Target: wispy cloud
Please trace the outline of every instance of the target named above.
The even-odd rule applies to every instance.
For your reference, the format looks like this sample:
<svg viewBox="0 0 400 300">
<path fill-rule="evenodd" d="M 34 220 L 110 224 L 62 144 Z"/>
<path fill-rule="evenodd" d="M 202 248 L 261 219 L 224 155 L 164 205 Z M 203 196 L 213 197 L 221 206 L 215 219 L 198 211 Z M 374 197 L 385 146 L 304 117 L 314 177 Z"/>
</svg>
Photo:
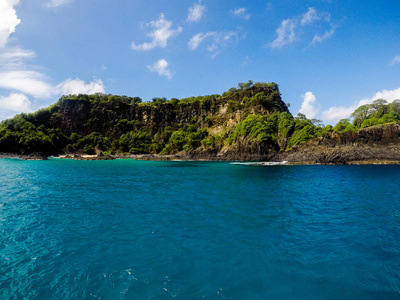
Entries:
<svg viewBox="0 0 400 300">
<path fill-rule="evenodd" d="M 16 27 L 21 21 L 17 16 L 16 11 L 14 7 L 19 4 L 20 0 L 1 0 L 0 5 L 0 48 L 4 48 L 8 41 L 10 35 L 15 32 Z"/>
<path fill-rule="evenodd" d="M 188 44 L 188 46 L 190 50 L 194 50 L 197 49 L 200 44 L 207 38 L 216 34 L 216 32 L 210 32 L 206 33 L 201 33 L 197 34 L 191 38 L 191 39 Z"/>
<path fill-rule="evenodd" d="M 321 19 L 321 18 L 314 7 L 313 9 L 311 6 L 307 12 L 308 13 L 303 14 L 301 21 L 301 25 L 304 25 L 312 23 Z"/>
<path fill-rule="evenodd" d="M 159 76 L 164 76 L 168 78 L 168 79 L 172 79 L 173 75 L 173 74 L 168 67 L 168 62 L 164 59 L 160 59 L 152 65 L 147 66 L 148 69 L 152 72 L 158 73 Z"/>
<path fill-rule="evenodd" d="M 188 42 L 188 46 L 190 50 L 196 50 L 204 41 L 208 40 L 206 47 L 207 51 L 211 53 L 213 59 L 220 53 L 221 49 L 237 41 L 238 39 L 238 32 L 227 31 L 225 32 L 214 32 L 200 33 L 192 37 L 190 41 Z"/>
<path fill-rule="evenodd" d="M 167 40 L 183 31 L 182 30 L 181 26 L 176 29 L 172 29 L 172 22 L 165 19 L 164 14 L 161 14 L 159 19 L 148 23 L 146 25 L 151 27 L 154 29 L 147 35 L 152 39 L 151 42 L 145 43 L 138 45 L 132 42 L 131 47 L 133 50 L 142 51 L 148 51 L 153 49 L 157 47 L 165 48 L 169 42 Z"/>
<path fill-rule="evenodd" d="M 307 118 L 311 119 L 315 117 L 318 113 L 319 112 L 319 108 L 316 104 L 316 98 L 314 94 L 311 92 L 309 91 L 302 95 L 303 100 L 299 113 L 301 113 L 307 116 Z"/>
<path fill-rule="evenodd" d="M 391 62 L 391 65 L 400 64 L 400 55 L 398 55 L 394 57 Z"/>
<path fill-rule="evenodd" d="M 46 6 L 49 8 L 56 8 L 64 5 L 69 3 L 73 1 L 74 0 L 49 0 L 51 1 L 47 2 Z"/>
<path fill-rule="evenodd" d="M 12 90 L 21 92 L 27 94 L 36 98 L 49 98 L 52 94 L 52 87 L 47 81 L 45 77 L 42 73 L 36 71 L 28 70 L 12 70 L 0 72 L 0 87 L 4 89 Z"/>
<path fill-rule="evenodd" d="M 239 8 L 232 11 L 232 14 L 238 17 L 242 18 L 246 20 L 249 20 L 251 16 L 247 11 L 247 9 L 243 7 L 241 8 Z"/>
<path fill-rule="evenodd" d="M 0 50 L 0 65 L 1 69 L 9 68 L 16 68 L 24 64 L 25 60 L 34 58 L 36 56 L 35 52 L 28 50 L 22 49 L 18 47 L 16 47 L 10 48 L 8 47 L 3 50 Z"/>
<path fill-rule="evenodd" d="M 321 35 L 316 33 L 313 38 L 312 43 L 321 42 L 326 39 L 330 38 L 335 32 L 337 26 L 330 22 L 331 17 L 329 13 L 319 12 L 314 8 L 310 7 L 307 12 L 299 16 L 283 20 L 280 25 L 276 30 L 277 38 L 268 45 L 274 49 L 278 49 L 290 44 L 300 39 L 302 32 L 302 28 L 306 26 L 310 26 L 317 22 L 322 22 L 326 24 L 329 24 L 330 28 Z"/>
<path fill-rule="evenodd" d="M 276 31 L 277 37 L 270 45 L 271 48 L 281 48 L 286 45 L 292 43 L 297 39 L 295 31 L 297 25 L 297 21 L 292 19 L 287 19 L 282 21 L 279 27 Z"/>
<path fill-rule="evenodd" d="M 201 0 L 197 3 L 196 3 L 190 8 L 189 9 L 187 20 L 187 22 L 198 22 L 202 19 L 205 14 L 206 10 L 206 7 L 203 5 L 201 5 Z"/>
<path fill-rule="evenodd" d="M 329 38 L 334 34 L 336 30 L 336 26 L 332 25 L 330 26 L 332 26 L 330 30 L 325 31 L 325 33 L 323 35 L 315 34 L 314 39 L 313 37 L 312 43 L 316 43 L 321 42 Z"/>
<path fill-rule="evenodd" d="M 346 107 L 344 106 L 335 106 L 323 111 L 321 116 L 324 121 L 332 121 L 336 122 L 340 120 L 340 119 L 349 118 L 354 111 L 360 106 L 367 104 L 371 104 L 374 101 L 378 99 L 384 99 L 390 103 L 397 99 L 400 99 L 400 88 L 390 90 L 383 90 L 376 93 L 373 97 L 361 99 L 358 103 Z"/>
<path fill-rule="evenodd" d="M 244 67 L 248 65 L 252 62 L 250 57 L 248 56 L 246 56 L 243 61 L 242 60 L 241 66 Z"/>
</svg>

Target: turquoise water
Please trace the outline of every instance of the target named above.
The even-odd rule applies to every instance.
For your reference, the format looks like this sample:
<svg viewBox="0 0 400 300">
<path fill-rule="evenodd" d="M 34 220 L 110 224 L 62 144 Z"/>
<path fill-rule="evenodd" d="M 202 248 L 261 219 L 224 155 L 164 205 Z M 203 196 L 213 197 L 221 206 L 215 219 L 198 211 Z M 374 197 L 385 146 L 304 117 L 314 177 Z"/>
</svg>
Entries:
<svg viewBox="0 0 400 300">
<path fill-rule="evenodd" d="M 125 160 L 105 161 L 77 161 L 52 159 L 48 161 L 26 161 L 2 159 L 0 165 L 0 299 L 300 299 L 400 299 L 400 207 L 399 182 L 400 166 L 261 166 L 234 165 L 224 162 L 160 162 Z"/>
</svg>

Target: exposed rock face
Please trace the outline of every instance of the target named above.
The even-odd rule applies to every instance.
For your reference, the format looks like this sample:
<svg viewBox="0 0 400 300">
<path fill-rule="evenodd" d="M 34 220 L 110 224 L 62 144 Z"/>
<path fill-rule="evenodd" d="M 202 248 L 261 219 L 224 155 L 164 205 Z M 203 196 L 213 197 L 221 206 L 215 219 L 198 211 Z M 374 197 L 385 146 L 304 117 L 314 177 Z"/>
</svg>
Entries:
<svg viewBox="0 0 400 300">
<path fill-rule="evenodd" d="M 67 136 L 73 132 L 84 135 L 90 134 L 92 132 L 99 132 L 106 136 L 117 137 L 122 133 L 116 129 L 109 126 L 116 119 L 136 120 L 136 124 L 131 129 L 139 128 L 146 131 L 151 135 L 155 134 L 162 128 L 179 124 L 190 124 L 194 118 L 203 118 L 206 116 L 219 115 L 221 120 L 221 125 L 226 125 L 230 120 L 237 124 L 240 120 L 240 116 L 232 119 L 231 114 L 226 113 L 229 100 L 239 101 L 245 97 L 251 97 L 259 92 L 268 95 L 273 92 L 270 88 L 262 87 L 252 87 L 245 90 L 240 90 L 235 94 L 230 97 L 224 98 L 215 98 L 211 97 L 206 101 L 201 102 L 197 101 L 189 103 L 181 103 L 177 105 L 170 103 L 165 103 L 161 105 L 151 105 L 119 103 L 114 103 L 104 104 L 102 111 L 93 111 L 90 101 L 63 100 L 58 111 L 60 117 L 53 121 L 54 126 L 60 128 Z M 254 107 L 252 113 L 268 114 L 277 111 L 285 111 L 290 113 L 286 105 L 282 100 L 278 100 L 273 107 L 263 106 L 259 105 Z M 104 124 L 108 124 L 105 128 Z"/>
<path fill-rule="evenodd" d="M 118 99 L 110 95 L 99 95 L 91 98 L 86 95 L 73 98 L 63 97 L 54 105 L 40 112 L 25 117 L 38 131 L 42 124 L 49 133 L 47 139 L 38 138 L 44 135 L 34 135 L 37 146 L 26 143 L 19 147 L 21 139 L 20 133 L 7 135 L 0 150 L 26 154 L 43 151 L 47 154 L 72 153 L 71 154 L 107 151 L 114 154 L 144 155 L 142 159 L 193 159 L 247 161 L 288 161 L 294 163 L 348 164 L 363 161 L 400 161 L 400 123 L 383 125 L 366 128 L 355 132 L 331 133 L 319 138 L 312 139 L 300 146 L 295 146 L 289 151 L 284 151 L 291 141 L 292 134 L 278 134 L 269 140 L 267 129 L 258 118 L 252 119 L 252 114 L 260 115 L 261 119 L 275 112 L 285 112 L 290 113 L 285 103 L 281 100 L 277 85 L 267 85 L 261 86 L 254 86 L 222 96 L 217 95 L 164 102 L 134 104 L 122 96 Z M 256 129 L 259 124 L 263 135 L 259 139 L 259 133 L 251 135 L 246 131 L 237 135 L 246 126 Z M 248 117 L 255 122 L 245 125 Z M 0 153 L 0 157 L 15 157 L 10 155 Z M 168 148 L 172 142 L 176 142 L 175 148 Z M 271 119 L 280 116 L 287 114 L 274 114 Z M 30 159 L 43 156 L 36 153 Z M 140 148 L 140 143 L 145 144 L 147 148 Z M 240 127 L 235 126 L 243 121 Z"/>
<path fill-rule="evenodd" d="M 186 153 L 179 154 L 174 158 L 187 159 L 257 161 L 286 161 L 298 163 L 345 164 L 364 161 L 400 161 L 400 123 L 375 126 L 363 129 L 356 132 L 331 133 L 319 138 L 312 139 L 300 146 L 294 146 L 291 151 L 277 152 L 264 148 L 258 143 L 253 144 L 246 141 L 240 141 L 230 148 L 199 149 Z M 175 105 L 167 103 L 159 106 L 133 105 L 120 103 L 118 107 L 112 106 L 96 113 L 95 119 L 92 123 L 88 123 L 89 118 L 93 118 L 90 102 L 70 100 L 64 101 L 59 109 L 60 116 L 57 126 L 67 134 L 74 132 L 85 134 L 95 131 L 110 136 L 117 136 L 122 133 L 101 125 L 104 124 L 111 124 L 117 113 L 119 119 L 136 120 L 139 128 L 146 130 L 149 134 L 154 135 L 161 128 L 175 124 L 189 124 L 193 118 L 197 118 L 219 114 L 222 119 L 221 126 L 237 124 L 241 119 L 240 113 L 232 114 L 226 114 L 228 99 L 211 99 L 204 104 L 197 102 Z M 264 90 L 254 88 L 243 92 L 241 97 L 253 95 Z M 254 108 L 253 113 L 269 114 L 268 108 L 259 106 Z M 278 110 L 288 112 L 287 106 L 282 102 Z"/>
<path fill-rule="evenodd" d="M 82 122 L 84 122 L 89 115 L 91 110 L 90 103 L 85 101 L 65 100 L 61 105 L 58 112 L 59 112 L 60 116 L 59 120 L 57 120 L 59 124 L 59 128 L 64 132 L 70 133 L 75 132 L 81 127 Z"/>
<path fill-rule="evenodd" d="M 374 160 L 385 161 L 400 161 L 400 123 L 390 124 L 380 125 L 359 130 L 358 132 L 332 133 L 323 137 L 310 140 L 300 147 L 295 147 L 290 151 L 283 153 L 279 153 L 275 158 L 279 160 L 286 160 L 292 162 L 303 162 L 329 164 L 345 164 L 363 161 L 368 161 L 373 162 Z"/>
</svg>

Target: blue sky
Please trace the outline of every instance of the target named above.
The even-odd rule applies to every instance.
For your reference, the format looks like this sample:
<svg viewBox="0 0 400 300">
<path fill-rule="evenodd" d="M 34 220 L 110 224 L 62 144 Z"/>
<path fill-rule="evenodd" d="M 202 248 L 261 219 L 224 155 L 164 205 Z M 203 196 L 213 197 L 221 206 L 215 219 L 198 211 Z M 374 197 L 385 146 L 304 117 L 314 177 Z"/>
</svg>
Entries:
<svg viewBox="0 0 400 300">
<path fill-rule="evenodd" d="M 153 97 L 180 98 L 221 93 L 241 82 L 275 82 L 279 84 L 283 100 L 288 103 L 293 114 L 304 113 L 310 118 L 322 119 L 325 124 L 335 124 L 339 119 L 348 117 L 357 106 L 382 98 L 390 101 L 400 98 L 400 5 L 397 1 L 347 1 L 325 0 L 296 1 L 222 0 L 170 1 L 162 0 L 0 0 L 0 121 L 21 112 L 31 112 L 56 102 L 62 94 L 87 93 L 99 92 L 140 97 L 149 102 Z"/>
</svg>

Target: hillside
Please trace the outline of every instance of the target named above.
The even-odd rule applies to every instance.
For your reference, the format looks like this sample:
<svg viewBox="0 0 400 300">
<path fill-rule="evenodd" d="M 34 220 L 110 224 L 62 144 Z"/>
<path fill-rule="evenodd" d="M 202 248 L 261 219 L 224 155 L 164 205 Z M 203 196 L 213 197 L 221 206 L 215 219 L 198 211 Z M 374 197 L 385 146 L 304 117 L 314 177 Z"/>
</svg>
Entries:
<svg viewBox="0 0 400 300">
<path fill-rule="evenodd" d="M 400 101 L 394 101 L 389 104 L 383 100 L 378 100 L 371 104 L 360 107 L 353 114 L 353 123 L 348 119 L 341 120 L 336 126 L 323 126 L 319 120 L 310 120 L 300 113 L 294 118 L 282 100 L 277 83 L 254 83 L 250 81 L 219 95 L 198 96 L 180 99 L 153 98 L 152 102 L 143 103 L 139 97 L 132 97 L 100 94 L 90 95 L 69 95 L 61 97 L 55 104 L 31 114 L 21 114 L 0 123 L 0 158 L 2 153 L 17 155 L 30 155 L 34 153 L 44 156 L 66 154 L 74 155 L 93 154 L 117 157 L 135 155 L 145 155 L 144 158 L 168 159 L 172 158 L 189 159 L 257 161 L 285 160 L 295 163 L 348 163 L 372 160 L 400 160 L 400 125 L 396 122 L 400 121 Z"/>
<path fill-rule="evenodd" d="M 151 103 L 141 103 L 141 98 L 100 94 L 92 95 L 74 95 L 64 96 L 54 105 L 31 114 L 21 114 L 0 124 L 0 152 L 24 154 L 39 153 L 54 155 L 66 153 L 145 154 L 175 154 L 180 152 L 190 155 L 194 153 L 202 154 L 233 153 L 239 155 L 264 156 L 271 151 L 279 150 L 282 143 L 282 137 L 289 135 L 279 133 L 278 120 L 283 118 L 290 123 L 294 120 L 281 98 L 277 83 L 246 83 L 238 89 L 233 88 L 221 95 L 200 96 L 181 99 L 154 98 Z"/>
<path fill-rule="evenodd" d="M 339 133 L 331 132 L 320 137 L 311 139 L 299 147 L 297 146 L 286 152 L 277 154 L 275 160 L 286 160 L 293 163 L 328 164 L 337 164 L 390 163 L 400 163 L 400 123 L 389 123 L 391 124 L 377 125 L 354 131 L 350 131 Z"/>
</svg>

